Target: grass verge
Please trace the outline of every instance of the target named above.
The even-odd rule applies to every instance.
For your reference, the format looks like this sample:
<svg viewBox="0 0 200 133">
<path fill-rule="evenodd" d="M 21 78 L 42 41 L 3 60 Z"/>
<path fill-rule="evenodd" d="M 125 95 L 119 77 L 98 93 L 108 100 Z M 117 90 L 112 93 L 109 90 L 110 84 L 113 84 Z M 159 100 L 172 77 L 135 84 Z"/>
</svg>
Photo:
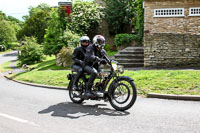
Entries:
<svg viewBox="0 0 200 133">
<path fill-rule="evenodd" d="M 180 95 L 184 94 L 191 95 L 200 95 L 200 71 L 193 71 L 173 70 L 143 70 L 139 71 L 126 71 L 123 75 L 131 77 L 133 79 L 138 90 L 138 94 L 142 95 L 146 95 L 148 93 L 154 93 L 171 94 L 175 94 Z M 69 82 L 66 77 L 67 74 L 70 73 L 70 70 L 59 70 L 55 71 L 49 70 L 45 70 L 47 71 L 35 71 L 27 72 L 11 76 L 11 78 L 13 78 L 16 80 L 24 81 L 34 83 L 49 85 L 66 87 Z"/>
<path fill-rule="evenodd" d="M 29 65 L 28 64 L 29 68 L 34 68 L 35 72 L 37 69 L 37 71 L 52 70 L 68 70 L 72 68 L 70 67 L 68 67 L 56 66 L 56 60 L 55 56 L 50 56 L 52 57 L 48 56 L 47 56 L 45 60 L 39 63 L 37 63 L 33 65 Z M 19 65 L 18 67 L 20 67 Z"/>
<path fill-rule="evenodd" d="M 138 94 L 142 95 L 146 95 L 148 93 L 154 93 L 171 94 L 184 95 L 182 94 L 189 95 L 200 95 L 200 71 L 184 70 L 142 70 L 140 71 L 125 71 L 124 76 L 128 76 L 132 78 L 133 79 L 138 91 Z M 67 86 L 69 82 L 66 77 L 71 71 L 69 71 L 70 67 L 65 67 L 67 68 L 56 66 L 56 64 L 55 57 L 51 56 L 53 57 L 48 57 L 45 61 L 29 66 L 36 68 L 32 71 L 21 73 L 8 76 L 16 80 L 34 83 L 47 85 L 65 87 Z M 1 66 L 2 70 L 4 70 L 9 71 L 8 67 L 11 62 L 8 62 L 2 65 Z"/>
<path fill-rule="evenodd" d="M 7 61 L 9 62 L 6 62 L 2 64 L 0 64 L 0 72 L 4 72 L 12 70 L 10 67 L 11 61 Z"/>
</svg>

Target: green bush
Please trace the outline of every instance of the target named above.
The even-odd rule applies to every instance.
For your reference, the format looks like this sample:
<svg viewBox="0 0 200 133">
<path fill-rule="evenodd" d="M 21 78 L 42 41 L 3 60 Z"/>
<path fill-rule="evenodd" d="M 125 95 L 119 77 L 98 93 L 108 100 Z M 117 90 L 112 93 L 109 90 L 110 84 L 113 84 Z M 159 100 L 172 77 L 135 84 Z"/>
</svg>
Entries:
<svg viewBox="0 0 200 133">
<path fill-rule="evenodd" d="M 114 39 L 114 43 L 117 47 L 122 46 L 127 46 L 131 45 L 132 41 L 133 41 L 137 44 L 135 45 L 140 45 L 141 44 L 140 37 L 138 35 L 128 34 L 117 34 Z"/>
<path fill-rule="evenodd" d="M 43 58 L 44 60 L 43 51 L 41 47 L 37 42 L 36 38 L 32 37 L 25 37 L 24 45 L 19 48 L 18 60 L 19 60 L 21 65 L 26 64 L 32 64 L 42 61 Z"/>
<path fill-rule="evenodd" d="M 106 44 L 104 48 L 106 51 L 117 51 L 116 45 Z"/>
<path fill-rule="evenodd" d="M 77 47 L 79 45 L 80 41 L 80 36 L 76 34 L 74 34 L 70 31 L 68 30 L 64 32 L 63 36 L 60 36 L 60 42 L 59 40 L 60 45 L 67 47 Z"/>
</svg>

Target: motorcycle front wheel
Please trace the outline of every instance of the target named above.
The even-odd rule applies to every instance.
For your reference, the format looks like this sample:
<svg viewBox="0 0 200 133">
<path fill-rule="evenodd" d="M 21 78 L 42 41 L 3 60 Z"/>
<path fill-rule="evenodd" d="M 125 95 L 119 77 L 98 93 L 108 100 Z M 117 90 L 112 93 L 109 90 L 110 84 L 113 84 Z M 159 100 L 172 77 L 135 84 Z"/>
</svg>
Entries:
<svg viewBox="0 0 200 133">
<path fill-rule="evenodd" d="M 124 111 L 132 107 L 136 100 L 137 96 L 137 92 L 136 87 L 134 83 L 130 78 L 126 77 L 121 77 L 113 86 L 110 93 L 110 97 L 109 101 L 112 107 L 119 111 Z"/>
</svg>

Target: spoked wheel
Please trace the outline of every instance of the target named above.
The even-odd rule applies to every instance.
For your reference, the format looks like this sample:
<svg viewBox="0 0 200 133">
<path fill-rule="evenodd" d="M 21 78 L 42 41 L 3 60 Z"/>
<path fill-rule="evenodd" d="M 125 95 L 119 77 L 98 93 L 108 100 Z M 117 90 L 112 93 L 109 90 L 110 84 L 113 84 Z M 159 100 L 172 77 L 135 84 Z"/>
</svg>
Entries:
<svg viewBox="0 0 200 133">
<path fill-rule="evenodd" d="M 125 79 L 120 79 L 119 81 L 112 90 L 110 96 L 110 103 L 114 109 L 115 108 L 117 110 L 122 111 L 126 110 L 132 107 L 135 102 L 137 97 L 137 93 L 136 88 L 133 82 L 134 81 L 127 80 L 129 79 L 123 78 Z"/>
<path fill-rule="evenodd" d="M 85 84 L 82 78 L 80 80 L 79 78 L 78 86 L 79 90 L 74 90 L 73 86 L 70 87 L 69 92 L 70 100 L 71 98 L 72 102 L 79 104 L 83 102 L 85 100 L 79 97 L 81 96 L 83 92 L 83 88 L 85 87 Z"/>
</svg>

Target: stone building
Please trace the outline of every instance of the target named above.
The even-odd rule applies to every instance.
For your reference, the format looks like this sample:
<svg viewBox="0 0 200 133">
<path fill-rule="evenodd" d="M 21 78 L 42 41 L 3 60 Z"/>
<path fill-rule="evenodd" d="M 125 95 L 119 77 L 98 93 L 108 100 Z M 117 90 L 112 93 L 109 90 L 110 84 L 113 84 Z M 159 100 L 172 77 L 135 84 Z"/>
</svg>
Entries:
<svg viewBox="0 0 200 133">
<path fill-rule="evenodd" d="M 200 66 L 200 0 L 145 0 L 144 5 L 145 10 L 144 35 L 144 67 L 160 67 L 193 66 L 197 67 Z"/>
</svg>

